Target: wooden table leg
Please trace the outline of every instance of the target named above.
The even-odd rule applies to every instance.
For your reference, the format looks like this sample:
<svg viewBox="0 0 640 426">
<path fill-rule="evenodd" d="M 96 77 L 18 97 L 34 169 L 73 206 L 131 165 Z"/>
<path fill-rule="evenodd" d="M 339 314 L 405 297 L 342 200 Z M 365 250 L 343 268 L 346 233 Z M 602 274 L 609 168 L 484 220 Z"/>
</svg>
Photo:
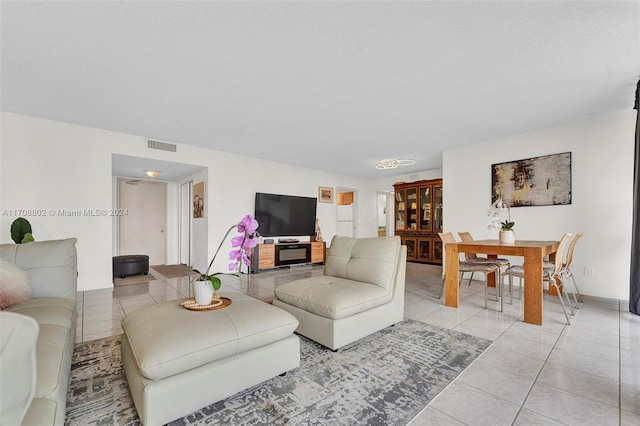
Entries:
<svg viewBox="0 0 640 426">
<path fill-rule="evenodd" d="M 457 308 L 459 303 L 459 254 L 457 244 L 446 244 L 445 249 L 446 253 L 445 270 L 446 281 L 445 282 L 445 305 L 451 307 Z"/>
<path fill-rule="evenodd" d="M 542 278 L 543 259 L 542 250 L 539 248 L 526 248 L 524 254 L 524 273 L 525 277 L 524 282 L 524 322 L 542 326 L 543 310 L 543 282 Z"/>
<path fill-rule="evenodd" d="M 488 274 L 487 277 L 487 285 L 490 287 L 494 287 L 496 286 L 497 278 L 497 272 L 493 272 L 495 273 Z M 495 255 L 490 255 L 486 256 L 490 259 L 492 258 L 496 258 L 499 256 Z"/>
</svg>

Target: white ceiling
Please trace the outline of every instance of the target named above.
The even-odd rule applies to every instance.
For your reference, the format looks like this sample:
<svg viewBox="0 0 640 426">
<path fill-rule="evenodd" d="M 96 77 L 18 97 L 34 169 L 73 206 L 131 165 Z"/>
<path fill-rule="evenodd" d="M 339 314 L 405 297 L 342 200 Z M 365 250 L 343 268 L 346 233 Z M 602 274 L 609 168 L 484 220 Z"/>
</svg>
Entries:
<svg viewBox="0 0 640 426">
<path fill-rule="evenodd" d="M 409 2 L 399 1 L 377 2 L 26 2 L 1 1 L 1 104 L 2 110 L 144 136 L 172 142 L 197 145 L 335 172 L 370 178 L 441 168 L 442 150 L 570 122 L 593 114 L 632 108 L 636 83 L 640 75 L 640 2 Z M 394 171 L 375 170 L 376 161 L 399 157 L 415 158 L 416 165 Z"/>
</svg>

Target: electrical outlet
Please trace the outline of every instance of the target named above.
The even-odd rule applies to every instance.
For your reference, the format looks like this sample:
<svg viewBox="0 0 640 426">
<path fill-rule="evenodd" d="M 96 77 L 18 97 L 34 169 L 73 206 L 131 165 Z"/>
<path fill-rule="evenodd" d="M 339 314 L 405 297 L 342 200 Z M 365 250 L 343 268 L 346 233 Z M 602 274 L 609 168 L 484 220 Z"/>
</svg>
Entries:
<svg viewBox="0 0 640 426">
<path fill-rule="evenodd" d="M 584 267 L 584 276 L 593 276 L 593 267 Z"/>
</svg>

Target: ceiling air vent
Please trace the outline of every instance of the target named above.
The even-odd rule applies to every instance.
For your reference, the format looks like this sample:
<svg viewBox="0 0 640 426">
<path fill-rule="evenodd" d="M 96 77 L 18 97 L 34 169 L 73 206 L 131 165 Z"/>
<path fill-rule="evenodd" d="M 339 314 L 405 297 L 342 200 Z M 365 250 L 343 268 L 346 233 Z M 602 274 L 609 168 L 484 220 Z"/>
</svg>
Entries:
<svg viewBox="0 0 640 426">
<path fill-rule="evenodd" d="M 164 151 L 175 152 L 177 151 L 177 145 L 159 141 L 150 139 L 147 139 L 147 147 L 151 149 L 162 150 Z"/>
</svg>

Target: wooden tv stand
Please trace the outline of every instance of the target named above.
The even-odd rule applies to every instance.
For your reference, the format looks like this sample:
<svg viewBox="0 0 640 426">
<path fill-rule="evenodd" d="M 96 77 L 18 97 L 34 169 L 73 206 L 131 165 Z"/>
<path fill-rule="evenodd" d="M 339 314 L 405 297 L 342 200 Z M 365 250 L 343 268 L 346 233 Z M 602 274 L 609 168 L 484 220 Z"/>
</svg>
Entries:
<svg viewBox="0 0 640 426">
<path fill-rule="evenodd" d="M 270 244 L 260 244 L 252 250 L 252 273 L 257 273 L 261 270 L 273 269 L 280 267 L 307 263 L 316 264 L 324 263 L 325 259 L 325 241 L 319 242 L 276 243 Z"/>
</svg>

